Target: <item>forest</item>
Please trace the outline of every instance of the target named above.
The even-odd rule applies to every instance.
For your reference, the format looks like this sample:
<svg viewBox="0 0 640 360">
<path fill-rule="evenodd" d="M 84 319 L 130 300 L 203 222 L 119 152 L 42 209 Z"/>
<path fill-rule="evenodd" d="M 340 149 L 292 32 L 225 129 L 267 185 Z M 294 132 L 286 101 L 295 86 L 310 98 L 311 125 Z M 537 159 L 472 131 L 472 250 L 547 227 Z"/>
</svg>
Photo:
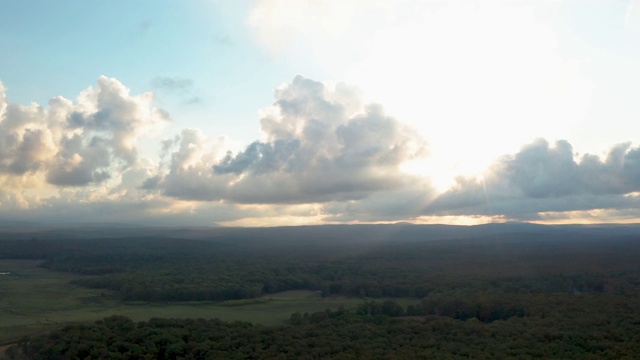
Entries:
<svg viewBox="0 0 640 360">
<path fill-rule="evenodd" d="M 227 321 L 211 318 L 153 318 L 137 321 L 118 314 L 98 320 L 68 323 L 46 332 L 24 336 L 5 350 L 6 359 L 122 359 L 309 358 L 635 358 L 640 352 L 640 272 L 640 226 L 545 226 L 525 224 L 497 224 L 467 227 L 398 224 L 392 225 L 293 227 L 258 229 L 225 228 L 199 229 L 133 229 L 114 231 L 46 229 L 38 232 L 0 231 L 0 259 L 40 260 L 39 266 L 52 272 L 75 274 L 70 286 L 94 290 L 110 300 L 155 305 L 182 303 L 220 303 L 258 299 L 293 290 L 309 290 L 326 299 L 357 299 L 354 306 L 292 313 L 280 324 L 267 325 L 250 321 Z"/>
</svg>

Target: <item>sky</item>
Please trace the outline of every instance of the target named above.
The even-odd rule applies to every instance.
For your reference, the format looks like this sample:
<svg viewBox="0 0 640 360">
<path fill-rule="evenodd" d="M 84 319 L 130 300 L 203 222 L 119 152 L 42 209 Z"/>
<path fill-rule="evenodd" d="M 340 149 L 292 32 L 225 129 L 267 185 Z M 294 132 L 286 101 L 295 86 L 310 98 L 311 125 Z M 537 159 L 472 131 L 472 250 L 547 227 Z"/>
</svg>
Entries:
<svg viewBox="0 0 640 360">
<path fill-rule="evenodd" d="M 125 223 L 151 225 L 250 226 L 399 222 L 465 224 L 512 221 L 544 223 L 627 223 L 640 221 L 640 0 L 394 0 L 208 0 L 72 1 L 0 0 L 0 220 L 59 224 L 86 223 Z"/>
</svg>

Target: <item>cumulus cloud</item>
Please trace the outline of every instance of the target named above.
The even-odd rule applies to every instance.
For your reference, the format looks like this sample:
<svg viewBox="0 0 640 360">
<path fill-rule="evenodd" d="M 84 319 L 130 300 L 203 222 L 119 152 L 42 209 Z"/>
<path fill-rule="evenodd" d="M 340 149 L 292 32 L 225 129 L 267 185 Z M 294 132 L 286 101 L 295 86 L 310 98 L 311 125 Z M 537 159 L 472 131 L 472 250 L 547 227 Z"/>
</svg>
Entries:
<svg viewBox="0 0 640 360">
<path fill-rule="evenodd" d="M 162 126 L 170 118 L 164 111 L 155 107 L 152 93 L 131 95 L 128 89 L 116 79 L 100 77 L 96 86 L 84 90 L 75 101 L 60 97 L 52 98 L 46 107 L 37 104 L 19 105 L 8 102 L 2 89 L 0 100 L 0 213 L 4 215 L 44 217 L 50 220 L 70 218 L 94 221 L 140 220 L 179 214 L 201 223 L 222 222 L 234 224 L 244 218 L 258 225 L 262 221 L 275 222 L 274 212 L 294 223 L 304 219 L 315 222 L 332 215 L 323 210 L 345 212 L 335 221 L 347 221 L 350 212 L 364 215 L 366 208 L 355 203 L 366 200 L 373 213 L 388 217 L 393 208 L 383 206 L 384 199 L 397 199 L 393 209 L 407 208 L 403 214 L 415 212 L 416 204 L 433 194 L 428 183 L 400 171 L 402 163 L 425 156 L 425 142 L 415 132 L 384 112 L 381 106 L 363 103 L 358 91 L 342 83 L 330 88 L 319 82 L 299 76 L 275 90 L 275 104 L 263 110 L 260 121 L 263 137 L 238 151 L 231 152 L 226 138 L 209 136 L 197 129 L 184 129 L 178 134 L 160 143 L 159 163 L 138 156 L 138 138 Z M 181 82 L 165 81 L 163 85 L 182 87 Z M 352 205 L 339 209 L 343 203 Z"/>
<path fill-rule="evenodd" d="M 224 145 L 224 138 L 212 139 L 196 129 L 184 129 L 180 134 L 171 139 L 165 140 L 162 144 L 162 161 L 160 168 L 161 173 L 149 178 L 142 185 L 149 190 L 161 190 L 165 196 L 186 200 L 207 201 L 220 200 L 223 194 L 227 179 L 214 176 L 212 167 L 220 158 Z"/>
<path fill-rule="evenodd" d="M 241 152 L 221 154 L 215 150 L 222 147 L 207 144 L 201 135 L 193 131 L 186 131 L 166 144 L 175 148 L 169 155 L 170 159 L 168 171 L 161 180 L 150 179 L 149 184 L 154 183 L 163 189 L 166 195 L 183 199 L 224 200 L 236 203 L 257 204 L 298 203 L 340 201 L 361 199 L 377 192 L 391 191 L 402 187 L 412 179 L 400 171 L 400 164 L 424 155 L 425 143 L 413 131 L 385 113 L 379 105 L 362 106 L 356 92 L 343 85 L 331 90 L 321 83 L 297 75 L 292 82 L 284 85 L 275 91 L 276 100 L 273 106 L 265 110 L 261 120 L 263 139 L 252 143 Z M 429 187 L 420 190 L 429 193 Z"/>
<path fill-rule="evenodd" d="M 559 221 L 576 215 L 586 219 L 622 217 L 631 220 L 640 216 L 640 148 L 628 143 L 614 145 L 605 155 L 576 154 L 571 144 L 563 139 L 552 144 L 542 138 L 527 144 L 514 154 L 502 156 L 481 178 L 459 177 L 453 187 L 437 196 L 428 176 L 411 175 L 401 170 L 407 162 L 419 162 L 427 156 L 425 140 L 412 129 L 388 114 L 380 105 L 364 103 L 358 90 L 342 83 L 332 87 L 297 75 L 293 80 L 277 88 L 273 105 L 263 110 L 260 117 L 262 137 L 237 151 L 229 151 L 229 141 L 223 137 L 212 137 L 197 129 L 186 129 L 160 143 L 159 161 L 148 159 L 138 154 L 138 138 L 159 128 L 170 118 L 163 110 L 156 108 L 152 93 L 134 95 L 116 79 L 100 77 L 96 86 L 86 89 L 74 101 L 61 97 L 52 98 L 47 106 L 14 104 L 7 100 L 4 89 L 0 84 L 0 215 L 36 219 L 61 220 L 157 222 L 161 223 L 254 225 L 342 222 L 406 221 L 461 216 L 525 220 Z"/>
<path fill-rule="evenodd" d="M 634 194 L 640 190 L 640 147 L 634 149 L 629 142 L 613 146 L 603 158 L 588 153 L 579 157 L 574 153 L 571 144 L 565 140 L 557 141 L 553 147 L 545 140 L 539 139 L 523 147 L 514 156 L 506 156 L 499 160 L 485 176 L 479 179 L 464 177 L 458 178 L 455 186 L 440 196 L 426 208 L 426 214 L 469 215 L 504 215 L 516 219 L 540 219 L 542 213 L 556 213 L 602 209 L 639 209 L 640 204 Z"/>
<path fill-rule="evenodd" d="M 9 176 L 42 178 L 51 184 L 59 186 L 81 186 L 100 183 L 134 166 L 138 158 L 138 137 L 160 126 L 169 119 L 164 111 L 153 107 L 153 95 L 149 93 L 132 96 L 127 88 L 116 79 L 101 76 L 97 82 L 97 87 L 91 87 L 82 92 L 75 103 L 63 97 L 52 98 L 46 108 L 34 103 L 29 105 L 19 105 L 8 102 L 2 88 L 0 90 L 0 173 Z"/>
</svg>

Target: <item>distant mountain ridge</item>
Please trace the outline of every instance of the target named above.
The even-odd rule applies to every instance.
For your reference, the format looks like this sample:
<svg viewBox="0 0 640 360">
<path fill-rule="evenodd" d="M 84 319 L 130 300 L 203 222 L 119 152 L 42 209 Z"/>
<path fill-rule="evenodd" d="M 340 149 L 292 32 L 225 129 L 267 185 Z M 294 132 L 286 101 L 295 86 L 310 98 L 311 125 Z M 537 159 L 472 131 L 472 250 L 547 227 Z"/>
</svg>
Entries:
<svg viewBox="0 0 640 360">
<path fill-rule="evenodd" d="M 0 221 L 0 239 L 94 239 L 140 237 L 174 238 L 231 241 L 235 239 L 242 239 L 246 241 L 290 241 L 294 239 L 307 239 L 333 241 L 347 241 L 351 239 L 366 240 L 374 242 L 393 240 L 414 241 L 496 237 L 507 238 L 509 234 L 526 234 L 542 238 L 555 238 L 567 236 L 573 238 L 599 238 L 615 236 L 640 236 L 640 224 L 558 225 L 545 225 L 519 222 L 495 223 L 469 226 L 447 225 L 423 225 L 406 223 L 390 224 L 324 225 L 268 227 L 193 227 L 189 226 L 173 227 L 139 226 L 131 224 L 110 223 L 106 224 L 89 224 L 53 226 L 27 222 L 19 223 Z"/>
</svg>

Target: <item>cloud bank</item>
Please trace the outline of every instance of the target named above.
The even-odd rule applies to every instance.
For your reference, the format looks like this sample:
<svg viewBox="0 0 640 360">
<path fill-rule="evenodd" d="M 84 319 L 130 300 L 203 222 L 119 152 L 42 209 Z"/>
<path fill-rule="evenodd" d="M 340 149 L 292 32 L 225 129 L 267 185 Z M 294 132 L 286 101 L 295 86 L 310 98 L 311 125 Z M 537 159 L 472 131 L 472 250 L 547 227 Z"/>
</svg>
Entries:
<svg viewBox="0 0 640 360">
<path fill-rule="evenodd" d="M 117 79 L 100 76 L 95 87 L 86 88 L 74 101 L 61 97 L 53 97 L 45 108 L 37 104 L 19 105 L 8 101 L 4 87 L 0 89 L 0 215 L 10 218 L 55 222 L 98 222 L 111 221 L 203 225 L 214 223 L 238 225 L 277 225 L 332 222 L 433 221 L 464 216 L 474 218 L 512 220 L 567 221 L 586 218 L 592 221 L 637 220 L 640 207 L 640 148 L 628 143 L 613 145 L 604 156 L 576 154 L 568 141 L 561 140 L 551 144 L 543 138 L 525 145 L 516 153 L 502 156 L 480 177 L 459 177 L 453 187 L 439 194 L 430 183 L 432 174 L 412 175 L 402 170 L 404 164 L 429 157 L 428 144 L 417 132 L 386 112 L 381 105 L 364 103 L 358 90 L 342 83 L 333 87 L 299 76 L 274 90 L 274 104 L 262 110 L 260 118 L 261 138 L 237 151 L 230 151 L 227 138 L 208 135 L 197 129 L 182 129 L 180 133 L 158 142 L 158 155 L 143 156 L 140 138 L 160 132 L 170 116 L 155 105 L 153 93 L 133 94 Z M 184 86 L 168 81 L 165 86 Z"/>
<path fill-rule="evenodd" d="M 403 188 L 415 180 L 400 170 L 400 164 L 425 155 L 426 143 L 410 129 L 392 117 L 385 114 L 381 106 L 373 104 L 363 105 L 355 91 L 344 85 L 338 85 L 336 89 L 328 89 L 321 83 L 299 76 L 275 91 L 275 103 L 264 111 L 261 120 L 263 139 L 254 142 L 241 151 L 221 153 L 222 144 L 209 141 L 197 130 L 186 130 L 180 135 L 165 143 L 167 172 L 149 182 L 162 191 L 164 195 L 186 200 L 223 200 L 241 204 L 278 204 L 323 203 L 331 201 L 346 201 L 363 199 L 374 193 Z"/>
<path fill-rule="evenodd" d="M 153 106 L 153 94 L 148 93 L 132 96 L 127 88 L 116 79 L 100 76 L 95 87 L 91 87 L 82 92 L 75 103 L 63 97 L 55 97 L 50 100 L 47 109 L 37 104 L 23 105 L 12 104 L 7 101 L 4 88 L 0 88 L 0 174 L 6 182 L 10 180 L 21 182 L 30 180 L 60 187 L 84 186 L 100 184 L 136 166 L 138 159 L 138 138 L 145 133 L 159 127 L 168 120 L 168 113 Z"/>
<path fill-rule="evenodd" d="M 616 211 L 625 210 L 637 217 L 639 205 L 638 196 L 640 189 L 640 147 L 632 147 L 630 142 L 612 146 L 603 158 L 590 154 L 576 156 L 570 143 L 564 140 L 558 141 L 552 147 L 545 139 L 540 139 L 524 146 L 514 155 L 508 155 L 496 162 L 483 178 L 478 179 L 465 177 L 458 178 L 455 186 L 440 196 L 425 209 L 425 213 L 441 215 L 500 215 L 511 219 L 530 220 L 543 220 L 550 215 L 556 217 L 563 212 L 567 212 L 567 216 L 581 215 L 580 211 L 605 210 Z"/>
</svg>

